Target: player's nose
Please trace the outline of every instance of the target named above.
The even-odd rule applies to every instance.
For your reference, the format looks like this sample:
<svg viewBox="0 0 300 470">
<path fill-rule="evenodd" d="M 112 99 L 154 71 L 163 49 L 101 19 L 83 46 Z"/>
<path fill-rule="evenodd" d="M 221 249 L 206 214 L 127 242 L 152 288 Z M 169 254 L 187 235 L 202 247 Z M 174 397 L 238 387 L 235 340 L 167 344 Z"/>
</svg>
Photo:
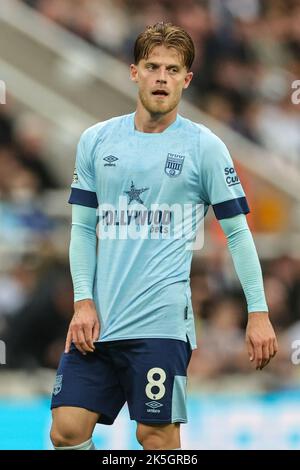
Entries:
<svg viewBox="0 0 300 470">
<path fill-rule="evenodd" d="M 165 69 L 161 67 L 158 72 L 158 76 L 156 82 L 162 84 L 166 84 L 167 82 L 166 70 Z"/>
</svg>

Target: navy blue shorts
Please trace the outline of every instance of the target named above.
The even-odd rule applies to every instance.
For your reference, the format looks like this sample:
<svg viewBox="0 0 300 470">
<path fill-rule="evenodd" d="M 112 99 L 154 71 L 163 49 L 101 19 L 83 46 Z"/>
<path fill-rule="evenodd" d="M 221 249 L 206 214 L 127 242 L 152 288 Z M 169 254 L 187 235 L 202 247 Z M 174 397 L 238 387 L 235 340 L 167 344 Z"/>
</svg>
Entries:
<svg viewBox="0 0 300 470">
<path fill-rule="evenodd" d="M 170 339 L 151 339 L 139 339 L 102 342 L 95 343 L 96 351 L 83 356 L 72 343 L 70 353 L 62 355 L 58 369 L 53 392 L 51 407 L 71 406 L 83 408 L 100 414 L 99 423 L 106 424 L 112 424 L 123 406 L 127 402 L 131 419 L 141 423 L 158 424 L 179 422 L 183 423 L 187 422 L 186 398 L 187 369 L 191 356 L 191 348 L 189 342 Z"/>
</svg>

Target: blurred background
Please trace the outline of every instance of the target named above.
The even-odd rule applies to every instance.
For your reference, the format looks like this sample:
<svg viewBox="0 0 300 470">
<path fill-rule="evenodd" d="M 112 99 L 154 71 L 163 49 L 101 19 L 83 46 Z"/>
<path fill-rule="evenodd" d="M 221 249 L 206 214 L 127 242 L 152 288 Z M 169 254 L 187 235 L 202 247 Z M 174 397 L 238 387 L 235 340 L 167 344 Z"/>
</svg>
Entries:
<svg viewBox="0 0 300 470">
<path fill-rule="evenodd" d="M 81 131 L 96 122 L 135 110 L 136 91 L 129 79 L 128 65 L 133 62 L 132 50 L 136 36 L 146 25 L 165 20 L 180 25 L 191 34 L 197 49 L 192 86 L 185 93 L 180 113 L 211 128 L 229 146 L 253 212 L 248 217 L 262 264 L 267 299 L 279 342 L 280 352 L 264 371 L 254 371 L 249 362 L 244 343 L 244 333 L 247 317 L 245 301 L 226 247 L 225 239 L 210 209 L 206 220 L 204 249 L 194 253 L 191 281 L 199 348 L 194 352 L 189 370 L 188 425 L 183 426 L 183 449 L 300 449 L 300 106 L 293 98 L 293 82 L 300 79 L 300 0 L 187 0 L 181 2 L 167 0 L 0 0 L 0 78 L 7 87 L 6 104 L 0 104 L 0 339 L 6 343 L 6 364 L 0 365 L 0 449 L 51 449 L 48 435 L 50 424 L 49 402 L 57 366 L 73 310 L 73 294 L 68 262 L 68 248 L 70 232 L 70 209 L 67 202 L 73 171 L 76 147 Z M 124 408 L 113 427 L 96 427 L 95 442 L 99 449 L 138 449 L 134 436 L 135 427 Z"/>
</svg>

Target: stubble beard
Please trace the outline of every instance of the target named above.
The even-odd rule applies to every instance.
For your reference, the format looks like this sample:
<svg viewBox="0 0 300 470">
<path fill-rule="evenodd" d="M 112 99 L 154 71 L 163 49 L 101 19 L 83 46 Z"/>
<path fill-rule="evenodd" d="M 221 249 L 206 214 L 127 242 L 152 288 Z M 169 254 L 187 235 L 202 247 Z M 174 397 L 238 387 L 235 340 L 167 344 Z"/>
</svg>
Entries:
<svg viewBox="0 0 300 470">
<path fill-rule="evenodd" d="M 176 99 L 177 97 L 170 100 L 170 101 L 167 105 L 162 102 L 161 105 L 158 101 L 158 103 L 154 103 L 151 99 L 151 97 L 145 96 L 145 95 L 141 90 L 139 93 L 139 97 L 142 104 L 145 109 L 153 116 L 162 116 L 167 114 L 174 110 L 179 103 L 180 99 Z M 170 99 L 169 97 L 166 99 Z"/>
</svg>

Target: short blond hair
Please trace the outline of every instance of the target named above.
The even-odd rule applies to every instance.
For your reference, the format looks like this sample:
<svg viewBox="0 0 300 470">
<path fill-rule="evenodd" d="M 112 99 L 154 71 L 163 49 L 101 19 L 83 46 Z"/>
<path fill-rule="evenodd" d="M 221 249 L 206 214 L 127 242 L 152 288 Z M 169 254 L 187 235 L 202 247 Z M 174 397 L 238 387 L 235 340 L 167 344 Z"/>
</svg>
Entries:
<svg viewBox="0 0 300 470">
<path fill-rule="evenodd" d="M 173 48 L 177 50 L 181 56 L 185 67 L 190 70 L 194 60 L 195 54 L 195 49 L 194 44 L 189 34 L 182 28 L 169 23 L 160 22 L 146 28 L 144 32 L 140 33 L 135 42 L 134 49 L 134 58 L 136 66 L 141 59 L 147 59 L 153 48 L 157 46 L 163 45 L 168 48 Z"/>
</svg>

